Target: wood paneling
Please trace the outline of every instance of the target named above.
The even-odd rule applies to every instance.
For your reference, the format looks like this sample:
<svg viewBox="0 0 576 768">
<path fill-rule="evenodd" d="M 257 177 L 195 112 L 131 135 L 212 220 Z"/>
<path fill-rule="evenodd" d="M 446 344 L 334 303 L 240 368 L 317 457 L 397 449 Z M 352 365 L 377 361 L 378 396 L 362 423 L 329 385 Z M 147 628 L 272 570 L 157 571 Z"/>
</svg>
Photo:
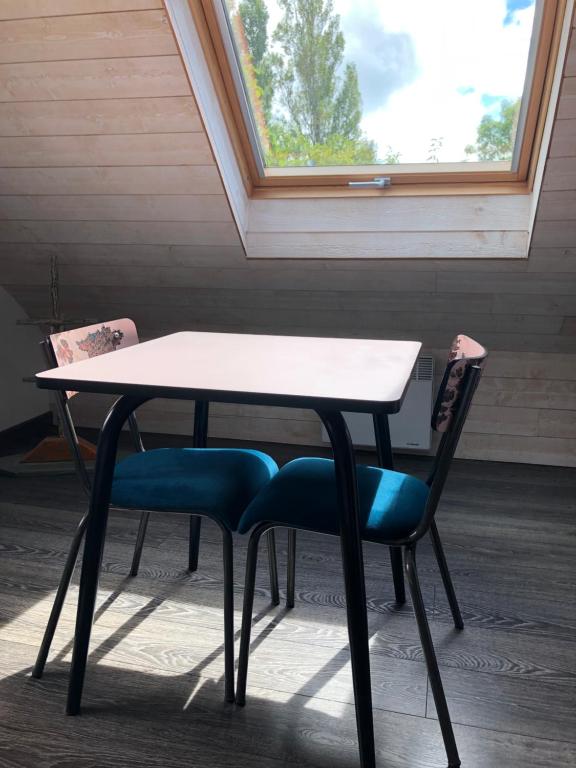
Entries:
<svg viewBox="0 0 576 768">
<path fill-rule="evenodd" d="M 533 247 L 530 252 L 530 257 L 528 261 L 528 272 L 542 272 L 546 271 L 547 273 L 562 272 L 566 273 L 576 271 L 576 250 L 569 248 L 555 248 Z"/>
<path fill-rule="evenodd" d="M 576 441 L 572 439 L 556 437 L 532 437 L 508 435 L 495 437 L 491 435 L 484 435 L 463 433 L 457 456 L 485 460 L 563 466 L 572 467 L 576 465 Z"/>
<path fill-rule="evenodd" d="M 566 411 L 566 409 L 557 410 L 551 409 L 544 409 L 539 414 L 538 431 L 540 435 L 547 437 L 572 438 L 576 438 L 576 412 L 572 411 Z"/>
<path fill-rule="evenodd" d="M 8 21 L 0 22 L 0 63 L 40 62 L 101 58 L 166 55 L 176 53 L 177 49 L 164 10 L 152 10 L 137 13 L 129 12 L 90 14 Z"/>
<path fill-rule="evenodd" d="M 7 136 L 67 136 L 121 134 L 189 132 L 201 131 L 202 127 L 194 100 L 188 96 L 159 98 L 84 100 L 64 102 L 49 101 L 29 102 L 5 102 L 0 104 L 0 131 Z"/>
<path fill-rule="evenodd" d="M 576 190 L 564 190 L 560 191 L 543 191 L 540 198 L 538 217 L 539 215 L 539 221 L 558 221 L 562 222 L 576 220 Z"/>
<path fill-rule="evenodd" d="M 565 64 L 564 72 L 565 78 L 573 77 L 576 76 L 576 50 L 575 37 L 573 32 L 572 34 L 571 45 L 568 51 Z"/>
<path fill-rule="evenodd" d="M 0 242 L 64 243 L 143 244 L 235 246 L 238 242 L 236 229 L 233 223 L 175 222 L 166 221 L 162 222 L 114 222 L 32 221 L 26 222 L 6 221 L 0 230 Z M 101 280 L 102 274 L 96 280 Z"/>
<path fill-rule="evenodd" d="M 576 189 L 576 157 L 571 157 L 567 158 L 551 158 L 547 161 L 543 187 L 544 190 L 572 190 Z"/>
<path fill-rule="evenodd" d="M 298 232 L 294 233 L 248 233 L 247 244 L 251 258 L 272 258 L 285 259 L 288 252 L 296 259 L 318 259 L 318 253 L 322 253 L 325 259 L 379 259 L 394 258 L 403 259 L 440 257 L 457 259 L 462 258 L 525 258 L 528 244 L 528 232 L 520 232 L 452 232 L 448 238 L 445 232 L 426 231 L 422 232 L 402 232 L 368 233 L 361 232 L 331 233 Z"/>
<path fill-rule="evenodd" d="M 0 256 L 6 269 L 10 271 L 13 276 L 17 274 L 23 275 L 33 267 L 33 271 L 45 272 L 48 267 L 50 254 L 57 253 L 60 265 L 92 266 L 105 267 L 110 266 L 155 267 L 160 263 L 170 264 L 174 266 L 207 267 L 235 266 L 241 268 L 245 262 L 243 250 L 239 245 L 227 247 L 223 246 L 125 245 L 113 244 L 109 245 L 89 244 L 11 244 L 0 244 Z M 122 290 L 122 286 L 116 286 L 117 290 Z"/>
<path fill-rule="evenodd" d="M 497 435 L 537 436 L 538 432 L 539 411 L 534 408 L 516 407 L 506 407 L 491 405 L 487 406 L 474 404 L 467 419 L 466 432 L 471 433 Z"/>
<path fill-rule="evenodd" d="M 137 10 L 146 10 L 163 8 L 161 0 L 3 0 L 0 4 L 0 20 L 43 17 L 58 16 L 66 16 L 74 14 L 93 14 L 91 13 Z"/>
<path fill-rule="evenodd" d="M 3 168 L 0 181 L 0 193 L 10 195 L 131 195 L 138 195 L 144 193 L 151 195 L 187 195 L 202 194 L 207 196 L 224 194 L 218 172 L 214 165 L 177 166 L 105 166 L 34 168 Z"/>
<path fill-rule="evenodd" d="M 563 83 L 558 108 L 557 115 L 558 119 L 572 119 L 576 118 L 576 77 L 565 77 Z"/>
<path fill-rule="evenodd" d="M 337 232 L 356 234 L 391 232 L 429 231 L 444 232 L 486 230 L 486 219 L 490 221 L 489 230 L 525 231 L 530 201 L 528 195 L 509 195 L 505 196 L 473 196 L 464 198 L 442 197 L 430 197 L 424 205 L 419 197 L 388 197 L 354 199 L 342 198 L 325 199 L 261 200 L 251 200 L 248 231 L 260 234 L 269 233 L 282 236 L 295 233 Z"/>
<path fill-rule="evenodd" d="M 520 402 L 522 406 L 543 410 L 554 409 L 576 411 L 576 382 L 572 381 L 512 378 L 502 378 L 485 376 L 475 398 L 476 403 L 484 405 L 496 405 L 509 406 L 515 408 Z"/>
<path fill-rule="evenodd" d="M 550 150 L 550 157 L 573 157 L 574 147 L 576 143 L 576 119 L 565 119 L 556 121 L 554 128 Z"/>
<path fill-rule="evenodd" d="M 576 275 L 570 273 L 565 275 L 556 273 L 549 275 L 545 272 L 534 274 L 517 275 L 480 273 L 472 271 L 464 274 L 443 273 L 437 276 L 437 289 L 442 292 L 456 292 L 483 293 L 530 294 L 539 295 L 543 294 L 576 295 Z"/>
<path fill-rule="evenodd" d="M 158 56 L 121 59 L 98 59 L 82 61 L 11 64 L 0 64 L 0 102 L 24 101 L 127 98 L 189 95 L 190 90 L 178 56 Z"/>
<path fill-rule="evenodd" d="M 25 196 L 0 196 L 0 219 L 12 220 L 93 221 L 116 221 L 231 222 L 232 220 L 226 197 L 221 195 L 137 195 Z"/>
<path fill-rule="evenodd" d="M 204 134 L 197 133 L 116 135 L 64 137 L 53 136 L 49 137 L 0 138 L 0 164 L 5 167 L 35 167 L 82 166 L 203 165 L 210 164 L 212 160 L 211 150 Z"/>
<path fill-rule="evenodd" d="M 234 156 L 185 5 L 173 18 L 190 66 L 187 77 L 160 0 L 3 0 L 0 7 L 0 133 L 0 280 L 33 316 L 49 312 L 49 258 L 59 255 L 62 306 L 69 315 L 133 316 L 145 338 L 183 328 L 422 340 L 441 371 L 451 338 L 457 331 L 475 334 L 490 347 L 490 358 L 460 450 L 463 457 L 576 465 L 574 417 L 576 410 L 576 78 L 573 43 L 561 94 L 529 258 L 526 225 L 529 196 L 469 197 L 462 207 L 455 198 L 379 198 L 279 201 L 261 200 L 251 203 L 250 221 L 240 170 L 232 168 Z M 319 423 L 313 413 L 227 407 L 215 407 L 210 430 L 218 436 L 321 445 Z M 148 429 L 189 433 L 191 413 L 187 405 L 152 403 L 142 415 Z M 251 260 L 247 260 L 225 193 L 246 236 Z M 202 123 L 219 155 L 227 180 L 224 188 Z M 91 406 L 78 414 L 84 423 L 97 423 L 102 415 Z M 196 91 L 198 106 L 190 91 L 189 79 Z"/>
<path fill-rule="evenodd" d="M 561 222 L 541 221 L 537 218 L 532 238 L 532 246 L 539 248 L 572 248 L 576 242 L 576 222 L 572 220 L 568 220 Z"/>
</svg>

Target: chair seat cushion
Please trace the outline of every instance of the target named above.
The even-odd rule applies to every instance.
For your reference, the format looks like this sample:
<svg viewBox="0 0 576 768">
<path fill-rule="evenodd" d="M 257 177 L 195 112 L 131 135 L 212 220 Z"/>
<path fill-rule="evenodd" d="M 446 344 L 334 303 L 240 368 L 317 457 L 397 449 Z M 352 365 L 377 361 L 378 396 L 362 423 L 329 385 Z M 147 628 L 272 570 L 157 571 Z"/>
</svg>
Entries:
<svg viewBox="0 0 576 768">
<path fill-rule="evenodd" d="M 255 450 L 233 449 L 167 448 L 135 453 L 116 465 L 112 488 L 111 504 L 121 507 L 154 510 L 197 512 L 219 520 L 232 530 L 236 530 L 238 522 L 246 507 L 257 493 L 276 473 L 278 468 L 274 460 L 265 454 Z"/>
<path fill-rule="evenodd" d="M 301 458 L 286 464 L 252 501 L 241 518 L 238 529 L 243 534 L 256 524 L 262 522 L 273 522 L 283 526 L 307 529 L 325 533 L 339 534 L 339 527 L 334 462 L 328 459 L 314 458 Z M 428 486 L 417 478 L 401 473 L 368 466 L 359 465 L 357 469 L 361 530 L 364 538 L 375 541 L 386 541 L 400 539 L 411 533 L 418 524 L 423 515 L 429 491 Z"/>
</svg>

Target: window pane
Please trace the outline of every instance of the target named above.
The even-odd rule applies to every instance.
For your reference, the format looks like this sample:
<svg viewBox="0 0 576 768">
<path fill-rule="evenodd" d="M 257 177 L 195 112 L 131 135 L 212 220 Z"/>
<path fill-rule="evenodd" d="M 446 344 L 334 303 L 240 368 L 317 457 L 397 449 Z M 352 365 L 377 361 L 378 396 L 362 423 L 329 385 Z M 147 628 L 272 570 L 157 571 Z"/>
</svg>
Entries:
<svg viewBox="0 0 576 768">
<path fill-rule="evenodd" d="M 498 168 L 510 168 L 534 20 L 534 0 L 317 0 L 225 0 L 235 45 L 266 167 L 297 167 L 427 163 L 432 171 L 437 164 L 469 162 L 472 170 L 479 161 L 500 161 Z"/>
</svg>

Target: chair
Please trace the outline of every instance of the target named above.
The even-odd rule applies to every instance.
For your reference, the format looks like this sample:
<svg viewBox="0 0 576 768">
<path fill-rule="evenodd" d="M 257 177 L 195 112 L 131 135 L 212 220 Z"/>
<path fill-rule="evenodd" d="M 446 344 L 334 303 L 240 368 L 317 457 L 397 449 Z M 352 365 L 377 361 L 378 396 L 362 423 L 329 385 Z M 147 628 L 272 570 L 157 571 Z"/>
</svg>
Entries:
<svg viewBox="0 0 576 768">
<path fill-rule="evenodd" d="M 459 766 L 460 762 L 422 597 L 416 565 L 416 543 L 430 530 L 456 628 L 462 629 L 462 619 L 434 519 L 440 497 L 472 399 L 480 378 L 486 350 L 472 339 L 459 334 L 453 342 L 433 412 L 432 427 L 442 435 L 431 473 L 426 483 L 410 475 L 377 467 L 357 466 L 360 522 L 363 539 L 400 548 L 404 556 L 404 565 L 448 760 L 450 766 Z M 300 458 L 286 464 L 250 503 L 239 522 L 238 531 L 243 534 L 253 529 L 249 540 L 236 702 L 242 706 L 245 701 L 258 545 L 262 534 L 277 526 L 335 535 L 339 533 L 338 501 L 333 460 L 318 458 Z"/>
<path fill-rule="evenodd" d="M 208 418 L 208 402 L 200 401 L 195 404 L 193 447 L 145 450 L 134 413 L 129 417 L 128 424 L 136 451 L 116 465 L 110 503 L 114 508 L 142 510 L 130 572 L 130 576 L 137 575 L 151 511 L 190 513 L 189 570 L 197 569 L 201 516 L 209 517 L 220 527 L 223 539 L 224 588 L 225 674 L 225 696 L 228 701 L 234 701 L 233 559 L 233 546 L 231 533 L 236 530 L 242 512 L 258 491 L 277 472 L 277 465 L 269 456 L 253 449 L 206 449 Z M 42 344 L 50 368 L 60 366 L 134 345 L 139 343 L 135 324 L 130 319 L 121 319 L 50 335 Z M 42 676 L 87 525 L 88 517 L 86 513 L 79 523 L 70 548 L 51 612 L 32 674 L 36 679 Z M 69 401 L 77 392 L 57 392 L 56 405 L 60 423 L 86 494 L 91 495 L 91 480 L 69 408 Z M 268 538 L 272 602 L 279 603 L 276 554 L 274 538 Z"/>
</svg>

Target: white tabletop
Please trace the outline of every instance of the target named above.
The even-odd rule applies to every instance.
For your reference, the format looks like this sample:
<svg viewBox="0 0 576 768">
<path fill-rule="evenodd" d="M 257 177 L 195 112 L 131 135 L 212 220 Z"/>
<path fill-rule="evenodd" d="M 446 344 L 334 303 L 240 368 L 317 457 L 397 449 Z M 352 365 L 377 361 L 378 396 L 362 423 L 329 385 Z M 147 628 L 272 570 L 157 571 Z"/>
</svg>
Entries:
<svg viewBox="0 0 576 768">
<path fill-rule="evenodd" d="M 196 332 L 181 332 L 110 353 L 37 374 L 36 381 L 41 388 L 124 394 L 231 402 L 393 413 L 399 409 L 421 346 L 420 342 L 376 340 L 319 338 Z"/>
</svg>

